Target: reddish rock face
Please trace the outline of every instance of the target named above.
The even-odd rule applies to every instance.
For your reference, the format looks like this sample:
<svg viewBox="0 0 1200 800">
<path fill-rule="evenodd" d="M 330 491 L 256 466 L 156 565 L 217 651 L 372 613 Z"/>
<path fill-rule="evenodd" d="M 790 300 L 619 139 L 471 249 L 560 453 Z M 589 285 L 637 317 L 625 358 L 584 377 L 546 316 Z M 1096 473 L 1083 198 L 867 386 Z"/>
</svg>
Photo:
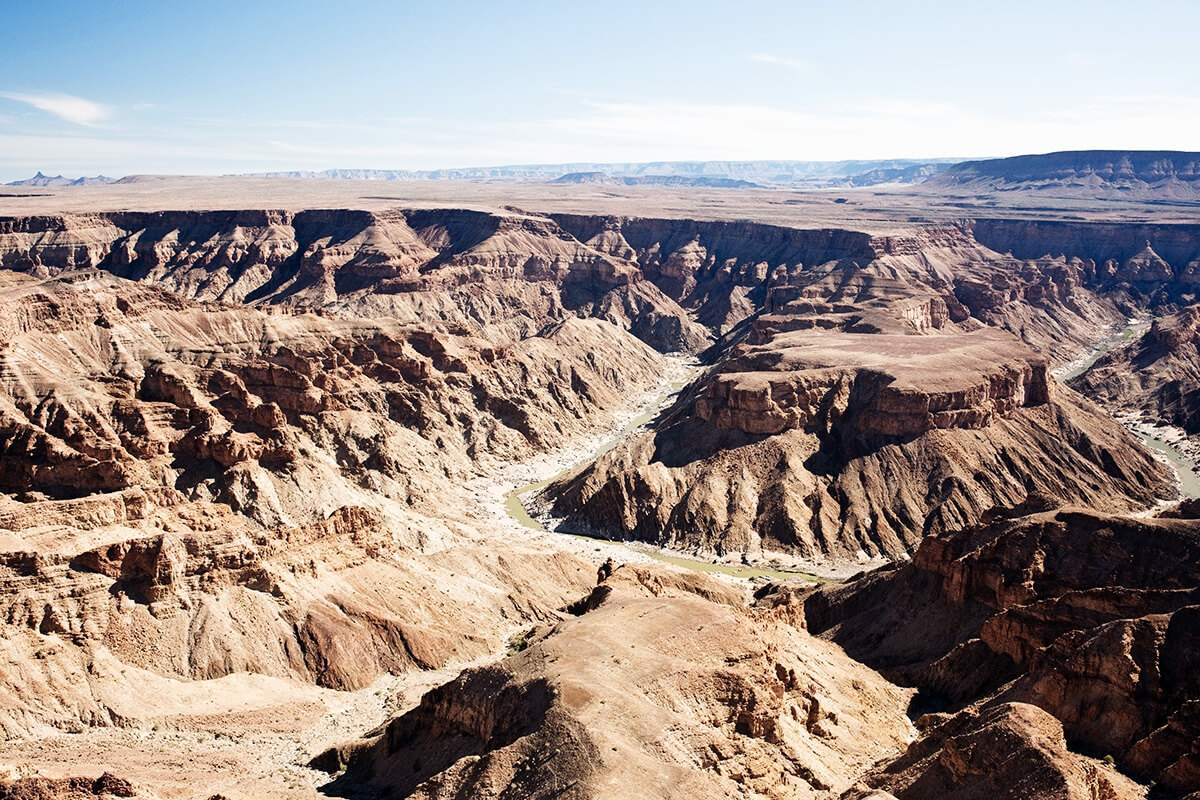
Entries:
<svg viewBox="0 0 1200 800">
<path fill-rule="evenodd" d="M 980 800 L 1024 800 L 1028 798 L 1060 798 L 1064 800 L 1132 800 L 1145 797 L 1145 789 L 1102 762 L 1081 756 L 1068 750 L 1060 721 L 1035 706 L 1016 703 L 1003 703 L 981 709 L 967 711 L 939 724 L 928 722 L 935 727 L 899 757 L 869 772 L 856 787 L 842 796 L 843 800 L 879 800 L 889 797 L 899 800 L 923 800 L 946 797 Z"/>
<path fill-rule="evenodd" d="M 0 780 L 0 798 L 7 800 L 89 800 L 108 797 L 133 798 L 140 796 L 132 783 L 108 772 L 104 772 L 95 779 L 81 777 L 59 778 L 24 778 L 11 781 Z"/>
<path fill-rule="evenodd" d="M 971 231 L 978 242 L 998 252 L 1011 253 L 1019 259 L 1037 259 L 1048 256 L 1081 259 L 1083 282 L 1089 285 L 1113 288 L 1122 282 L 1146 285 L 1172 283 L 1200 256 L 1200 227 L 1194 225 L 1085 223 L 1074 222 L 981 219 L 971 222 Z"/>
<path fill-rule="evenodd" d="M 371 212 L 343 210 L 269 211 L 106 213 L 0 219 L 0 266 L 45 277 L 81 269 L 103 269 L 122 277 L 154 284 L 193 299 L 240 303 L 257 302 L 297 309 L 335 309 L 341 314 L 398 317 L 411 322 L 430 322 L 438 318 L 464 327 L 484 320 L 524 335 L 573 314 L 601 317 L 626 328 L 664 350 L 695 351 L 706 344 L 710 335 L 627 259 L 597 251 L 572 238 L 549 218 L 455 210 Z"/>
<path fill-rule="evenodd" d="M 954 336 L 920 338 L 878 335 L 788 333 L 773 337 L 768 344 L 737 349 L 708 382 L 695 402 L 695 415 L 719 427 L 754 434 L 776 434 L 792 428 L 822 431 L 848 440 L 913 437 L 938 428 L 982 428 L 1022 407 L 1041 405 L 1050 401 L 1045 360 L 1002 335 L 983 330 Z"/>
<path fill-rule="evenodd" d="M 1193 709 L 1200 697 L 1193 667 L 1200 655 L 1200 522 L 1193 520 L 1139 520 L 1072 511 L 1041 513 L 926 539 L 910 564 L 886 568 L 840 587 L 814 592 L 805 602 L 809 627 L 904 683 L 911 683 L 953 709 L 968 701 L 983 702 L 986 709 L 1005 702 L 1033 703 L 1060 721 L 1072 746 L 1100 755 L 1112 755 L 1124 770 L 1183 794 L 1199 789 L 1195 743 L 1200 735 Z"/>
</svg>

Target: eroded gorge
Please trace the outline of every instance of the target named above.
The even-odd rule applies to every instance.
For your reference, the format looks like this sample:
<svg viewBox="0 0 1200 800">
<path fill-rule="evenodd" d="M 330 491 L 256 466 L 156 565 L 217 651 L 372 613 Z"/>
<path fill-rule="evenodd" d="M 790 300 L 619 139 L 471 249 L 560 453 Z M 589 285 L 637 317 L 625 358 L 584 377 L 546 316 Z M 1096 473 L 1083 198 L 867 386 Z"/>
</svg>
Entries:
<svg viewBox="0 0 1200 800">
<path fill-rule="evenodd" d="M 0 745 L 14 766 L 9 793 L 107 769 L 145 797 L 393 797 L 1110 798 L 1189 797 L 1200 791 L 1199 522 L 1176 477 L 1126 426 L 1167 423 L 1195 435 L 1200 225 L 978 217 L 887 226 L 805 227 L 508 209 L 124 211 L 0 217 Z M 530 531 L 499 514 L 515 464 L 541 460 L 545 479 L 589 456 L 526 501 L 558 531 Z M 696 357 L 696 376 L 646 424 L 599 453 L 580 444 L 623 427 L 632 409 L 660 393 L 672 355 Z M 663 564 L 622 542 L 664 548 L 695 560 L 804 570 L 829 580 L 741 578 Z M 1067 384 L 1053 374 L 1135 315 L 1155 318 L 1147 334 L 1117 347 Z"/>
</svg>

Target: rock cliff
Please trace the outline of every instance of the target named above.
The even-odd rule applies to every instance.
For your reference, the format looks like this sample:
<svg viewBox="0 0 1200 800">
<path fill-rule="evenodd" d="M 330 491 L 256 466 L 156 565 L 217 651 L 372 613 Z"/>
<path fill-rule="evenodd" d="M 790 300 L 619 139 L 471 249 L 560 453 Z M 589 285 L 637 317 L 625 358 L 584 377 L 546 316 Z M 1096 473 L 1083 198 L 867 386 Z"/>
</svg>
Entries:
<svg viewBox="0 0 1200 800">
<path fill-rule="evenodd" d="M 1197 659 L 1200 526 L 1194 519 L 1136 519 L 1067 509 L 994 520 L 978 527 L 927 538 L 911 561 L 871 572 L 845 585 L 814 592 L 803 601 L 809 628 L 900 683 L 920 688 L 918 709 L 952 712 L 970 702 L 993 715 L 1006 702 L 1028 703 L 1043 709 L 1060 722 L 1073 749 L 1113 758 L 1125 772 L 1181 796 L 1200 789 L 1200 733 L 1193 711 L 1200 689 L 1186 664 Z M 958 736 L 963 720 L 933 716 L 931 737 Z"/>
<path fill-rule="evenodd" d="M 1175 314 L 1155 319 L 1144 335 L 1104 355 L 1071 383 L 1074 388 L 1109 407 L 1142 413 L 1151 419 L 1179 427 L 1191 434 L 1200 433 L 1200 306 L 1190 306 Z"/>
<path fill-rule="evenodd" d="M 380 213 L 334 211 L 266 211 L 118 213 L 0 219 L 0 266 L 45 277 L 72 270 L 99 268 L 128 279 L 153 283 L 189 298 L 338 311 L 350 315 L 391 316 L 410 321 L 494 325 L 496 335 L 522 336 L 572 315 L 596 316 L 624 325 L 663 349 L 696 349 L 708 335 L 627 261 L 607 256 L 578 243 L 546 218 L 464 211 L 416 211 Z"/>
<path fill-rule="evenodd" d="M 563 528 L 717 554 L 784 550 L 810 558 L 896 557 L 913 551 L 925 535 L 973 524 L 992 508 L 1020 502 L 1030 490 L 1046 492 L 1071 502 L 1134 510 L 1171 491 L 1165 470 L 1105 415 L 1075 396 L 1055 394 L 1042 359 L 1001 332 L 979 330 L 967 333 L 925 336 L 798 331 L 776 335 L 763 345 L 741 345 L 687 392 L 651 432 L 630 440 L 576 474 L 548 488 L 544 499 Z"/>
</svg>

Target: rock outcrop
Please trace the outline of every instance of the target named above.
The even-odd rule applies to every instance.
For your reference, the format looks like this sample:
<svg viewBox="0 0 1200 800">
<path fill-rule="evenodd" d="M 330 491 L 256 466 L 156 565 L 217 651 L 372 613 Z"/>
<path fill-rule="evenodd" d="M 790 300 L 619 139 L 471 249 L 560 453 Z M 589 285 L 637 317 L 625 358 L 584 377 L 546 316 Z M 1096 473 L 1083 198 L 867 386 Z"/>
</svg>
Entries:
<svg viewBox="0 0 1200 800">
<path fill-rule="evenodd" d="M 1179 427 L 1189 434 L 1200 434 L 1200 306 L 1191 306 L 1175 314 L 1155 319 L 1147 332 L 1138 338 L 1105 354 L 1070 384 L 1080 392 L 1111 408 L 1136 412 L 1152 420 Z"/>
<path fill-rule="evenodd" d="M 425 695 L 415 709 L 392 721 L 375 737 L 325 754 L 316 762 L 330 770 L 345 769 L 325 791 L 336 796 L 356 796 L 370 790 L 410 797 L 811 798 L 836 797 L 858 770 L 906 745 L 912 733 L 903 712 L 906 695 L 795 626 L 779 608 L 748 609 L 739 595 L 715 581 L 628 565 L 602 578 L 589 601 L 574 607 L 580 615 L 528 634 L 522 651 L 491 667 L 470 670 Z"/>
<path fill-rule="evenodd" d="M 953 530 L 979 521 L 991 508 L 1019 503 L 1030 491 L 1046 492 L 1066 501 L 1135 511 L 1172 492 L 1165 470 L 1105 415 L 1074 396 L 1056 396 L 1042 359 L 1002 333 L 980 330 L 971 333 L 923 336 L 799 331 L 774 335 L 765 345 L 742 345 L 690 390 L 650 432 L 633 439 L 546 491 L 546 503 L 563 528 L 717 554 L 782 550 L 813 558 L 897 557 L 913 551 L 926 534 Z"/>
<path fill-rule="evenodd" d="M 1111 765 L 1069 751 L 1061 724 L 1053 716 L 1030 704 L 1003 703 L 978 711 L 965 712 L 931 730 L 899 757 L 868 773 L 856 787 L 843 795 L 843 800 L 924 800 L 928 798 L 951 797 L 967 800 L 1026 800 L 1031 797 L 1061 800 L 1139 800 L 1147 795 L 1145 787 L 1120 774 Z"/>
<path fill-rule="evenodd" d="M 911 561 L 869 573 L 841 587 L 817 590 L 803 601 L 809 628 L 898 682 L 919 687 L 917 707 L 946 712 L 974 702 L 980 710 L 963 714 L 992 714 L 1005 703 L 1028 703 L 1043 709 L 1060 722 L 1072 747 L 1097 756 L 1111 756 L 1124 772 L 1181 796 L 1200 789 L 1200 729 L 1194 712 L 1200 693 L 1191 665 L 1199 655 L 1200 525 L 1193 519 L 1133 519 L 1065 509 L 996 520 L 976 528 L 927 538 Z M 947 735 L 958 736 L 964 722 L 956 718 L 936 723 Z"/>
<path fill-rule="evenodd" d="M 24 778 L 11 781 L 0 780 L 0 800 L 93 800 L 97 798 L 133 798 L 139 796 L 132 784 L 125 780 L 105 771 L 98 777 L 94 779 L 79 777 L 52 779 L 48 778 Z"/>
</svg>

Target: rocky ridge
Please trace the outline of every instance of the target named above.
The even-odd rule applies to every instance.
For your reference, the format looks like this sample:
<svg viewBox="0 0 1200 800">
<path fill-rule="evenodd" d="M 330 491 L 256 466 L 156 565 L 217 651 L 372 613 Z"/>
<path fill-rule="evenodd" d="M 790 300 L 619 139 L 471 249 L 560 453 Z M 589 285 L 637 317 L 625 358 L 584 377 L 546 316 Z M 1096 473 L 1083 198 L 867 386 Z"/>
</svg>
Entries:
<svg viewBox="0 0 1200 800">
<path fill-rule="evenodd" d="M 1005 704 L 1022 703 L 1039 707 L 1059 722 L 1072 749 L 1112 758 L 1127 773 L 1180 797 L 1200 788 L 1200 734 L 1194 714 L 1199 688 L 1188 665 L 1197 658 L 1198 553 L 1200 526 L 1194 519 L 1131 519 L 1072 509 L 1030 512 L 1030 506 L 980 526 L 926 538 L 910 563 L 896 564 L 859 577 L 844 586 L 817 590 L 803 599 L 808 627 L 901 684 L 918 687 L 921 706 L 935 712 L 923 722 L 926 740 L 904 757 L 910 762 L 942 747 L 976 716 L 1011 715 Z M 882 783 L 891 783 L 890 767 L 876 774 Z"/>
<path fill-rule="evenodd" d="M 463 672 L 457 679 L 425 695 L 419 705 L 366 740 L 323 755 L 318 763 L 341 773 L 328 790 L 336 796 L 356 796 L 369 789 L 414 797 L 708 797 L 773 798 L 836 797 L 851 775 L 909 741 L 911 725 L 901 712 L 906 695 L 799 629 L 789 609 L 748 609 L 740 595 L 712 579 L 659 573 L 626 565 L 602 576 L 592 593 L 568 609 L 573 615 L 551 627 L 535 629 L 522 640 L 523 650 L 494 666 Z"/>
</svg>

